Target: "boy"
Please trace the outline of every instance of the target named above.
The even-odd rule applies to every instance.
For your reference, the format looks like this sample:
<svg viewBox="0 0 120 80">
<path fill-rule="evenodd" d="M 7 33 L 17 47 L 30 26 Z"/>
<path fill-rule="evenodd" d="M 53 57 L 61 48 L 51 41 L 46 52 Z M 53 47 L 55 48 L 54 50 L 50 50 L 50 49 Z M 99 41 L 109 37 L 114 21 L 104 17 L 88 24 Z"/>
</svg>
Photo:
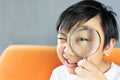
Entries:
<svg viewBox="0 0 120 80">
<path fill-rule="evenodd" d="M 77 3 L 71 6 L 64 11 L 59 18 L 58 22 L 57 22 L 58 42 L 57 49 L 57 53 L 60 60 L 63 64 L 63 65 L 56 68 L 53 72 L 51 76 L 50 80 L 120 80 L 120 67 L 117 65 L 113 63 L 110 63 L 103 61 L 102 57 L 105 56 L 109 56 L 111 51 L 114 46 L 115 42 L 118 40 L 118 36 L 117 23 L 114 16 L 115 14 L 114 12 L 107 9 L 106 6 L 101 3 L 97 1 L 91 0 L 84 0 L 82 1 Z"/>
</svg>

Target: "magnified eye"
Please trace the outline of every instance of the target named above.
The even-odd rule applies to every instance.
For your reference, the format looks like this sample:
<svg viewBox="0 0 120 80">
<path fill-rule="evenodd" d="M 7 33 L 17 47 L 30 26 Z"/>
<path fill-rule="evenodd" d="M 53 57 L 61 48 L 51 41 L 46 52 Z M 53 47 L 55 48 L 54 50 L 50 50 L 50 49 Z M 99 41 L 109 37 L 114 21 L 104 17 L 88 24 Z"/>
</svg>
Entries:
<svg viewBox="0 0 120 80">
<path fill-rule="evenodd" d="M 84 38 L 79 38 L 78 37 L 77 42 L 90 41 L 88 39 Z"/>
<path fill-rule="evenodd" d="M 97 30 L 91 27 L 85 26 L 82 26 L 78 27 L 70 34 L 69 43 L 71 50 L 77 55 L 81 57 L 82 56 L 83 57 L 87 57 L 92 54 L 93 54 L 94 52 L 95 54 L 98 49 L 100 44 L 100 39 L 101 41 L 100 35 Z"/>
</svg>

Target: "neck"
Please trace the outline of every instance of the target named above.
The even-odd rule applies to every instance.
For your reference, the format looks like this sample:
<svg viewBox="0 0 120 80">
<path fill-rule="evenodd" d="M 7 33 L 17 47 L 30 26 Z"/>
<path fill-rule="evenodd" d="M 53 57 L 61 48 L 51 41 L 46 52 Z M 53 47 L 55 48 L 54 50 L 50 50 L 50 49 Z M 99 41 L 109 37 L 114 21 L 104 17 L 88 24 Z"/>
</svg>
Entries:
<svg viewBox="0 0 120 80">
<path fill-rule="evenodd" d="M 111 63 L 110 63 L 103 61 L 98 65 L 100 69 L 103 73 L 107 72 L 110 68 L 111 67 Z"/>
</svg>

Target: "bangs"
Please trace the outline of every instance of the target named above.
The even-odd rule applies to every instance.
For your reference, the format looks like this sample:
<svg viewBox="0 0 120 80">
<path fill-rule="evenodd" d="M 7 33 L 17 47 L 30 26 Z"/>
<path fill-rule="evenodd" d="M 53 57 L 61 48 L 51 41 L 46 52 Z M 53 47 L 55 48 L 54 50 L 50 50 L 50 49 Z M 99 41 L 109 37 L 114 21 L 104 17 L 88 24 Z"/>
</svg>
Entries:
<svg viewBox="0 0 120 80">
<path fill-rule="evenodd" d="M 79 25 L 84 23 L 88 21 L 90 19 L 96 15 L 92 16 L 94 15 L 89 16 L 85 15 L 87 16 L 83 15 L 85 16 L 81 15 L 80 16 L 73 14 L 68 14 L 70 13 L 66 14 L 63 16 L 67 15 L 67 16 L 62 18 L 62 21 L 60 18 L 58 21 L 56 25 L 57 25 L 57 28 L 56 28 L 58 32 L 61 31 L 69 32 L 72 27 L 76 24 L 79 23 Z"/>
<path fill-rule="evenodd" d="M 69 31 L 76 23 L 80 23 L 80 24 L 84 23 L 93 17 L 97 15 L 101 12 L 98 8 L 98 10 L 92 6 L 89 6 L 89 7 L 85 5 L 79 5 L 77 6 L 76 4 L 70 7 L 66 10 L 64 11 L 63 12 L 60 16 L 58 20 L 56 25 L 56 29 L 57 31 L 64 30 L 67 32 L 69 32 Z"/>
</svg>

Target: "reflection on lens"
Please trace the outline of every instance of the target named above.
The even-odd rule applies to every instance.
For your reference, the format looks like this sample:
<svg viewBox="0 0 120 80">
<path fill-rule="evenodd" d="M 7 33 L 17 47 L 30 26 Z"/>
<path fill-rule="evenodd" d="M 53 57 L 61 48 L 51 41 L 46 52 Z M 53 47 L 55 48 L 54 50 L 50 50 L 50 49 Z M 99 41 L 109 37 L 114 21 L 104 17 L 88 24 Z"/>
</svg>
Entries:
<svg viewBox="0 0 120 80">
<path fill-rule="evenodd" d="M 72 50 L 75 54 L 81 57 L 86 57 L 94 53 L 98 50 L 100 42 L 100 37 L 98 32 L 94 29 L 90 27 L 86 26 L 81 26 L 83 27 L 79 27 L 76 29 L 70 34 L 69 43 Z"/>
</svg>

